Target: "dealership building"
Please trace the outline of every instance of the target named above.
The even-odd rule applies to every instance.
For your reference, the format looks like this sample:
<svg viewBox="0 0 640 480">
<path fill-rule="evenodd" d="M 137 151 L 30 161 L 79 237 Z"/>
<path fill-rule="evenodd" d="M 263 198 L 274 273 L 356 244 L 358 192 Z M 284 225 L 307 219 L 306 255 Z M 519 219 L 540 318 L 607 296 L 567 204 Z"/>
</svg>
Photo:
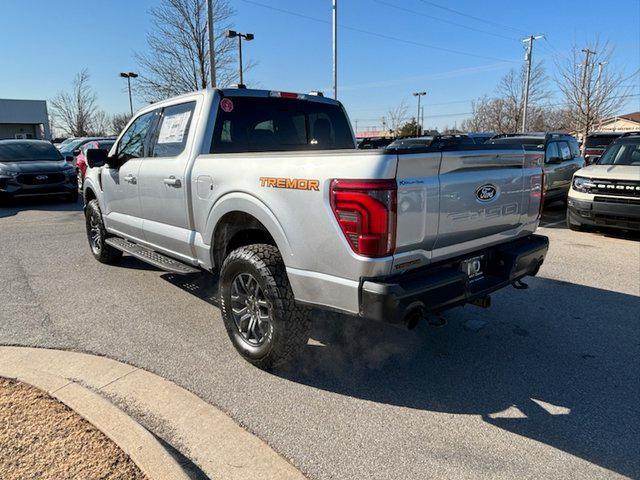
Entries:
<svg viewBox="0 0 640 480">
<path fill-rule="evenodd" d="M 28 100 L 0 99 L 0 139 L 14 139 L 18 138 L 25 139 L 50 139 L 51 137 L 49 121 L 46 100 Z"/>
</svg>

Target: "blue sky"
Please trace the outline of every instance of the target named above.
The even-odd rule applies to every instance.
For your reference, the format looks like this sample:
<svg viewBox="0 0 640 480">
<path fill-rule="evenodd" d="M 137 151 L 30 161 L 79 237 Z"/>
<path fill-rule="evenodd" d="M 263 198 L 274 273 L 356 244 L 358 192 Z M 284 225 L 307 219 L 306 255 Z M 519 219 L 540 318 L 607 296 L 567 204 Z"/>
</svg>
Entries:
<svg viewBox="0 0 640 480">
<path fill-rule="evenodd" d="M 413 91 L 426 89 L 425 122 L 427 127 L 451 126 L 465 118 L 474 98 L 493 93 L 498 80 L 511 68 L 518 68 L 523 60 L 523 46 L 520 40 L 527 33 L 544 33 L 548 39 L 535 43 L 534 58 L 544 60 L 550 75 L 554 74 L 554 57 L 567 54 L 574 42 L 581 47 L 598 35 L 616 46 L 614 62 L 607 67 L 631 73 L 640 69 L 640 0 L 621 0 L 607 5 L 601 1 L 550 1 L 394 0 L 339 0 L 339 99 L 344 102 L 352 121 L 358 120 L 359 128 L 381 124 L 380 118 L 404 99 L 414 109 Z M 138 71 L 133 52 L 146 50 L 145 34 L 151 27 L 148 10 L 160 0 L 2 0 L 0 20 L 0 98 L 50 98 L 58 91 L 69 87 L 75 73 L 85 67 L 89 69 L 101 108 L 111 113 L 127 111 L 128 105 L 124 81 L 117 73 L 124 70 Z M 238 30 L 254 32 L 256 39 L 244 48 L 245 57 L 258 63 L 244 81 L 250 86 L 303 92 L 318 89 L 331 93 L 331 0 L 230 0 L 237 13 L 232 21 Z M 640 95 L 629 99 L 622 113 L 640 110 Z M 633 85 L 633 94 L 640 94 L 640 78 L 637 74 L 626 84 Z"/>
</svg>

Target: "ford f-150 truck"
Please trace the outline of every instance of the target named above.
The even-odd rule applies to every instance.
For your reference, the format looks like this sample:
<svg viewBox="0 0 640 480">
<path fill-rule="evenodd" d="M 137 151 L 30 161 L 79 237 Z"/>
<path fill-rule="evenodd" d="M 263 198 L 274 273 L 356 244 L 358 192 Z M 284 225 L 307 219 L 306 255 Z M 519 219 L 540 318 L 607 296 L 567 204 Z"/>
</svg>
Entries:
<svg viewBox="0 0 640 480">
<path fill-rule="evenodd" d="M 358 151 L 347 115 L 339 102 L 320 95 L 230 88 L 205 90 L 149 105 L 135 115 L 110 150 L 87 150 L 88 169 L 83 188 L 88 238 L 93 256 L 103 263 L 117 262 L 123 251 L 170 272 L 189 274 L 204 270 L 218 275 L 220 305 L 225 326 L 236 349 L 252 364 L 268 369 L 292 357 L 308 340 L 311 308 L 319 308 L 410 327 L 425 315 L 467 303 L 488 306 L 490 293 L 505 286 L 526 287 L 521 278 L 536 274 L 548 250 L 548 238 L 534 234 L 539 222 L 543 190 L 542 155 L 515 147 L 477 146 Z"/>
</svg>

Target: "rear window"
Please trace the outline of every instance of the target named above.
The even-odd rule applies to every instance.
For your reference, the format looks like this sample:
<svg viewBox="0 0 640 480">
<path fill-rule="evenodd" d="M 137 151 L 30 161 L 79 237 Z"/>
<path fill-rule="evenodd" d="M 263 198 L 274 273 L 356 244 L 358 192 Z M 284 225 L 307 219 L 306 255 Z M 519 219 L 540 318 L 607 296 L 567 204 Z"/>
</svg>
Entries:
<svg viewBox="0 0 640 480">
<path fill-rule="evenodd" d="M 228 97 L 223 99 L 218 110 L 211 153 L 223 153 L 277 151 L 353 149 L 355 145 L 346 116 L 340 106 L 313 101 L 282 98 Z"/>
<path fill-rule="evenodd" d="M 617 137 L 612 135 L 593 135 L 587 137 L 585 144 L 586 148 L 603 148 L 607 146 L 613 142 Z"/>
<path fill-rule="evenodd" d="M 0 161 L 8 161 L 12 162 L 31 161 L 56 160 L 62 160 L 63 158 L 57 148 L 52 144 L 48 142 L 12 142 L 0 143 Z"/>
</svg>

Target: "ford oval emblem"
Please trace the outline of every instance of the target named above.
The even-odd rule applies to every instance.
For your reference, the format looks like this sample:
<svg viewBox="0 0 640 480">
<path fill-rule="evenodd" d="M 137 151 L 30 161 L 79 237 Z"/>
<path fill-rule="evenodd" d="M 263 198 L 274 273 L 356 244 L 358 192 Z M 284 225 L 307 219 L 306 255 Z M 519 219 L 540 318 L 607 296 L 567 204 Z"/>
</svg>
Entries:
<svg viewBox="0 0 640 480">
<path fill-rule="evenodd" d="M 35 177 L 37 181 L 38 180 L 44 180 L 48 179 L 48 176 L 46 175 L 39 175 Z"/>
<path fill-rule="evenodd" d="M 479 201 L 483 202 L 487 202 L 495 198 L 497 194 L 497 189 L 494 185 L 486 184 L 479 187 L 476 191 L 476 196 Z"/>
</svg>

